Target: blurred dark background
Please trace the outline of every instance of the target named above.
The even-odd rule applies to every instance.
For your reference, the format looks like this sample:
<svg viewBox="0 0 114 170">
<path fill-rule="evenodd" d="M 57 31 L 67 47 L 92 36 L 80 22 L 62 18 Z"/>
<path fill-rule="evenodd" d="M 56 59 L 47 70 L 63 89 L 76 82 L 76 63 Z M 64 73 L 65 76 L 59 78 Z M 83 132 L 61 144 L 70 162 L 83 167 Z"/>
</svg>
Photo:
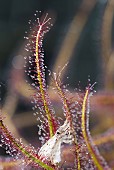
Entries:
<svg viewBox="0 0 114 170">
<path fill-rule="evenodd" d="M 0 78 L 2 82 L 6 82 L 8 78 L 8 70 L 11 66 L 13 57 L 14 57 L 22 44 L 24 40 L 25 30 L 29 31 L 29 27 L 28 20 L 32 18 L 34 23 L 34 14 L 36 10 L 40 10 L 43 12 L 49 12 L 52 14 L 51 18 L 55 17 L 55 21 L 54 25 L 51 30 L 47 35 L 44 41 L 45 59 L 46 63 L 51 70 L 51 67 L 54 63 L 58 54 L 63 41 L 67 33 L 74 16 L 79 12 L 80 7 L 83 2 L 80 0 L 64 0 L 60 1 L 60 0 L 56 1 L 42 0 L 23 0 L 18 1 L 14 0 L 5 0 L 0 2 Z M 71 56 L 72 60 L 69 63 L 69 68 L 67 73 L 69 77 L 71 86 L 75 87 L 79 80 L 81 82 L 81 86 L 84 88 L 86 85 L 89 74 L 92 82 L 97 81 L 99 86 L 101 85 L 102 74 L 101 42 L 101 31 L 103 14 L 105 10 L 107 4 L 107 0 L 100 0 L 91 2 L 92 3 L 96 2 L 88 16 L 87 21 L 83 28 L 79 38 L 78 42 L 73 51 Z M 83 9 L 81 9 L 82 14 L 86 15 L 86 11 L 88 7 L 88 3 L 86 7 L 86 4 Z M 73 29 L 77 29 L 78 25 Z"/>
</svg>

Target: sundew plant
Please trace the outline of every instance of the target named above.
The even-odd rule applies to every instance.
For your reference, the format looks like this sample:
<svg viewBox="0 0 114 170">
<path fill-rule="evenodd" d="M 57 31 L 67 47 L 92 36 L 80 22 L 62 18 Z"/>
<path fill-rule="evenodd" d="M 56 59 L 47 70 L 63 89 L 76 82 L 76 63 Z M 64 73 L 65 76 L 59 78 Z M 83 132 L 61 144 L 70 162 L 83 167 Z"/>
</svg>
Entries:
<svg viewBox="0 0 114 170">
<path fill-rule="evenodd" d="M 41 148 L 36 148 L 31 145 L 24 145 L 21 139 L 16 139 L 13 135 L 9 130 L 7 126 L 4 122 L 4 116 L 2 112 L 0 115 L 0 124 L 1 142 L 1 146 L 5 148 L 7 153 L 8 153 L 13 157 L 8 164 L 18 165 L 20 169 L 33 169 L 60 170 L 64 169 L 81 170 L 111 170 L 107 163 L 101 155 L 92 138 L 90 133 L 89 126 L 90 98 L 93 94 L 94 90 L 94 84 L 92 85 L 88 83 L 87 87 L 83 93 L 76 93 L 77 97 L 77 101 L 73 98 L 71 92 L 67 88 L 67 86 L 62 83 L 61 78 L 61 73 L 51 73 L 50 77 L 52 82 L 52 90 L 57 93 L 61 101 L 63 110 L 64 120 L 62 124 L 60 120 L 57 116 L 52 105 L 50 97 L 48 93 L 48 87 L 46 83 L 45 74 L 44 56 L 43 45 L 43 39 L 45 34 L 50 30 L 51 24 L 51 18 L 48 17 L 48 14 L 44 15 L 41 18 L 37 18 L 34 26 L 32 29 L 32 35 L 29 37 L 25 37 L 28 41 L 25 48 L 30 54 L 29 56 L 25 56 L 26 62 L 26 72 L 32 80 L 32 85 L 35 90 L 35 92 L 32 98 L 32 102 L 34 105 L 34 111 L 37 117 L 40 121 L 40 124 L 38 130 L 41 135 L 40 140 L 42 145 Z M 67 162 L 69 157 L 73 156 L 72 157 L 72 161 L 69 163 Z M 4 169 L 1 163 L 0 168 Z"/>
</svg>

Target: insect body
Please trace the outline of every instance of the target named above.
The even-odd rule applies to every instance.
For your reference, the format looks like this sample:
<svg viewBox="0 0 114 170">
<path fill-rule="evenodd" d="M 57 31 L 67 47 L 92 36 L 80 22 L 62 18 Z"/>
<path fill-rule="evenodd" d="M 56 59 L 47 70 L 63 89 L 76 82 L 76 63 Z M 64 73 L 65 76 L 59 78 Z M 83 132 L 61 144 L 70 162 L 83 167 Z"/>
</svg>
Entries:
<svg viewBox="0 0 114 170">
<path fill-rule="evenodd" d="M 73 135 L 73 131 L 70 126 L 70 122 L 69 124 L 68 120 L 66 120 L 63 125 L 59 127 L 59 128 L 56 132 L 54 136 L 47 141 L 41 148 L 39 151 L 38 155 L 43 158 L 47 159 L 49 161 L 54 165 L 55 165 L 61 162 L 61 147 L 62 143 L 69 144 L 69 145 L 73 143 L 74 139 Z"/>
</svg>

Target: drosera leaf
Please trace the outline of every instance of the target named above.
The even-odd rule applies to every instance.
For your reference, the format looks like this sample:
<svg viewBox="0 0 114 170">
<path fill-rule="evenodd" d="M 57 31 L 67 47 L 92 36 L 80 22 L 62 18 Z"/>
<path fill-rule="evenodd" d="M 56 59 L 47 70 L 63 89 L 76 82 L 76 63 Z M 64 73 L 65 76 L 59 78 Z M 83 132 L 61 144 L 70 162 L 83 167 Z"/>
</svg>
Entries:
<svg viewBox="0 0 114 170">
<path fill-rule="evenodd" d="M 73 118 L 71 113 L 70 110 L 68 103 L 68 101 L 65 95 L 65 93 L 62 88 L 62 84 L 60 78 L 60 74 L 57 76 L 55 72 L 54 75 L 53 79 L 55 83 L 56 88 L 58 92 L 60 98 L 63 104 L 64 115 L 65 115 L 66 120 L 64 124 L 66 123 L 66 122 L 70 124 L 69 128 L 70 128 L 71 133 L 73 134 L 72 138 L 73 138 L 76 149 L 76 155 L 75 153 L 76 157 L 77 165 L 75 165 L 77 168 L 77 170 L 80 170 L 81 168 L 79 154 L 78 150 L 79 148 L 77 141 L 75 132 L 72 121 Z"/>
<path fill-rule="evenodd" d="M 37 20 L 35 24 L 33 29 L 33 33 L 29 39 L 29 43 L 27 44 L 26 49 L 31 52 L 31 56 L 29 56 L 29 62 L 31 65 L 31 67 L 29 67 L 28 73 L 34 82 L 34 83 L 31 84 L 35 87 L 36 87 L 37 91 L 33 98 L 34 102 L 37 103 L 35 107 L 36 108 L 40 109 L 40 113 L 45 114 L 47 118 L 47 121 L 44 123 L 48 122 L 49 134 L 50 137 L 52 137 L 55 133 L 57 129 L 57 122 L 55 119 L 55 114 L 53 107 L 51 106 L 51 102 L 49 98 L 49 96 L 47 92 L 47 87 L 45 77 L 44 57 L 44 54 L 42 46 L 43 46 L 42 42 L 43 42 L 44 35 L 50 30 L 51 24 L 50 22 L 51 18 L 49 17 L 47 12 L 46 15 L 41 17 L 41 19 L 37 18 Z M 39 102 L 39 106 L 38 104 Z"/>
<path fill-rule="evenodd" d="M 82 133 L 86 144 L 89 152 L 93 161 L 94 165 L 99 169 L 97 170 L 110 170 L 110 169 L 107 164 L 103 158 L 100 154 L 98 150 L 94 144 L 90 135 L 89 129 L 88 125 L 89 127 L 89 121 L 88 123 L 89 119 L 88 121 L 89 117 L 89 99 L 91 92 L 90 92 L 92 88 L 92 85 L 90 88 L 89 86 L 86 90 L 85 95 L 83 100 L 82 109 L 82 123 L 81 125 L 82 129 Z"/>
<path fill-rule="evenodd" d="M 39 158 L 37 154 L 37 150 L 33 149 L 35 148 L 31 146 L 24 146 L 24 144 L 16 139 L 15 139 L 11 133 L 4 124 L 1 118 L 0 121 L 0 129 L 2 136 L 2 144 L 7 146 L 7 150 L 9 154 L 18 160 L 18 159 L 22 160 L 24 159 L 27 165 L 27 162 L 31 164 L 33 165 L 31 166 L 39 167 L 39 166 L 47 170 L 54 170 L 54 168 L 50 166 L 47 164 L 46 164 L 41 160 Z"/>
<path fill-rule="evenodd" d="M 43 37 L 45 32 L 43 30 L 42 32 L 44 25 L 45 27 L 46 22 L 47 24 L 50 19 L 49 17 L 47 20 L 47 15 L 48 15 L 47 13 L 42 23 L 39 22 L 39 30 L 37 32 L 36 41 L 36 45 L 35 54 L 36 58 L 37 74 L 38 72 L 37 78 L 39 82 L 40 89 L 42 100 L 44 103 L 44 107 L 48 120 L 50 135 L 51 138 L 53 136 L 55 132 L 54 131 L 54 127 L 51 114 L 48 106 L 47 95 L 45 89 L 45 85 L 44 83 L 42 69 L 43 71 L 43 63 L 41 67 L 40 63 L 40 59 L 39 55 L 41 55 L 39 51 L 40 49 L 38 48 L 41 48 L 42 42 L 42 38 L 39 37 Z"/>
</svg>

